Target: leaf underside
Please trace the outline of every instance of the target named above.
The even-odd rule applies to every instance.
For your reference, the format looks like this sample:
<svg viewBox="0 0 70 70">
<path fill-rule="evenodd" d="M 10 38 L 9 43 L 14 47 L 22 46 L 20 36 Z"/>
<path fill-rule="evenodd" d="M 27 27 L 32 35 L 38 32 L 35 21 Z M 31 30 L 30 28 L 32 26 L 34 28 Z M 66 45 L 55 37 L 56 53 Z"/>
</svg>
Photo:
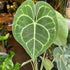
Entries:
<svg viewBox="0 0 70 70">
<path fill-rule="evenodd" d="M 16 40 L 23 46 L 26 51 L 30 56 L 33 60 L 33 61 L 47 49 L 48 49 L 55 39 L 56 35 L 57 22 L 55 12 L 51 6 L 45 2 L 41 1 L 39 3 L 38 1 L 35 5 L 33 1 L 25 1 L 18 9 L 15 15 L 13 25 L 13 29 L 12 27 L 13 34 Z"/>
<path fill-rule="evenodd" d="M 57 20 L 58 24 L 58 31 L 56 39 L 54 43 L 57 45 L 61 46 L 65 46 L 67 42 L 68 32 L 68 28 L 67 24 L 64 19 L 62 15 L 56 11 Z"/>
</svg>

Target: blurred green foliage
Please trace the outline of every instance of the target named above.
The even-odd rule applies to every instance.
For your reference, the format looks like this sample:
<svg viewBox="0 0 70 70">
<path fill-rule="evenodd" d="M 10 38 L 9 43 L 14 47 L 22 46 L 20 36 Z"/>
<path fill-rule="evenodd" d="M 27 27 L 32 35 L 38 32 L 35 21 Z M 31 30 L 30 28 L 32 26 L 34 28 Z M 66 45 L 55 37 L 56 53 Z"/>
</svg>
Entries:
<svg viewBox="0 0 70 70">
<path fill-rule="evenodd" d="M 19 70 L 20 64 L 18 63 L 15 64 L 15 66 L 12 60 L 13 56 L 14 56 L 14 52 L 11 51 L 8 55 L 8 57 L 6 58 L 4 58 L 6 56 L 4 55 L 3 54 L 3 59 L 5 60 L 1 60 L 3 61 L 0 66 L 0 69 L 3 70 Z M 1 59 L 2 59 L 2 58 L 1 57 Z"/>
</svg>

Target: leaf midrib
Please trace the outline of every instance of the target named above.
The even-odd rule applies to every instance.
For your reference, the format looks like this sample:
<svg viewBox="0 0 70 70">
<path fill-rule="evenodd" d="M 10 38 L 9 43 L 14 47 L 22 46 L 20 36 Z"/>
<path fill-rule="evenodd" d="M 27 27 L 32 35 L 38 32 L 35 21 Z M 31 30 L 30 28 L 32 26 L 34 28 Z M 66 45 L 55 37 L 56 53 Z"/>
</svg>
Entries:
<svg viewBox="0 0 70 70">
<path fill-rule="evenodd" d="M 34 60 L 35 52 L 35 43 L 36 31 L 36 22 L 34 22 L 34 41 L 33 52 L 33 58 Z"/>
</svg>

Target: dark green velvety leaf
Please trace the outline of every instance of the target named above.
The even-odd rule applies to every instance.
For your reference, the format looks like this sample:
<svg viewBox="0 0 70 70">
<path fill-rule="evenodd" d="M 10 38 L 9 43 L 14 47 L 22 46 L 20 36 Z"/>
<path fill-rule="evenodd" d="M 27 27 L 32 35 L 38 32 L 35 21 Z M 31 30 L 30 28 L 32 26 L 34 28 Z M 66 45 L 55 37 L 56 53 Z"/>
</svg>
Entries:
<svg viewBox="0 0 70 70">
<path fill-rule="evenodd" d="M 13 25 L 13 29 L 12 27 L 13 34 L 15 38 L 23 47 L 29 55 L 33 60 L 33 61 L 47 49 L 50 47 L 50 46 L 54 41 L 56 37 L 57 25 L 56 15 L 54 10 L 50 5 L 45 2 L 41 1 L 35 4 L 34 3 L 33 1 L 25 1 L 18 9 L 15 15 Z"/>
<path fill-rule="evenodd" d="M 58 24 L 58 30 L 57 37 L 54 43 L 57 45 L 62 46 L 62 45 L 65 46 L 67 41 L 68 32 L 68 28 L 67 24 L 64 19 L 62 15 L 56 11 L 56 13 Z"/>
</svg>

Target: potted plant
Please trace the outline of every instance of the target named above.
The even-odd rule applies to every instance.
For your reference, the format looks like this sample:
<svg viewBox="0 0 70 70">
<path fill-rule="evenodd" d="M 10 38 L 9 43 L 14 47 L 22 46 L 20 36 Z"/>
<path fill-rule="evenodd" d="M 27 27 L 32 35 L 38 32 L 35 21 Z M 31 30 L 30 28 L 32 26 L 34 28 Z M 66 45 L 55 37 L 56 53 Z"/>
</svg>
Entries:
<svg viewBox="0 0 70 70">
<path fill-rule="evenodd" d="M 31 62 L 33 69 L 34 70 L 38 70 L 37 63 L 37 57 L 39 56 L 41 58 L 42 62 L 40 70 L 44 69 L 43 68 L 43 66 L 44 66 L 46 70 L 51 70 L 51 69 L 53 66 L 53 62 L 52 62 L 46 58 L 45 57 L 45 52 L 54 42 L 57 45 L 61 46 L 65 46 L 66 44 L 66 42 L 68 34 L 68 27 L 62 15 L 56 11 L 47 3 L 43 1 L 40 1 L 35 4 L 34 3 L 33 1 L 28 0 L 24 2 L 18 9 L 16 13 L 14 18 L 13 25 L 12 29 L 14 38 L 20 43 L 29 55 L 31 58 L 31 59 L 27 61 L 22 63 L 21 66 L 21 67 L 30 62 Z M 43 54 L 41 53 L 44 53 L 44 56 L 43 57 L 39 55 Z"/>
</svg>

